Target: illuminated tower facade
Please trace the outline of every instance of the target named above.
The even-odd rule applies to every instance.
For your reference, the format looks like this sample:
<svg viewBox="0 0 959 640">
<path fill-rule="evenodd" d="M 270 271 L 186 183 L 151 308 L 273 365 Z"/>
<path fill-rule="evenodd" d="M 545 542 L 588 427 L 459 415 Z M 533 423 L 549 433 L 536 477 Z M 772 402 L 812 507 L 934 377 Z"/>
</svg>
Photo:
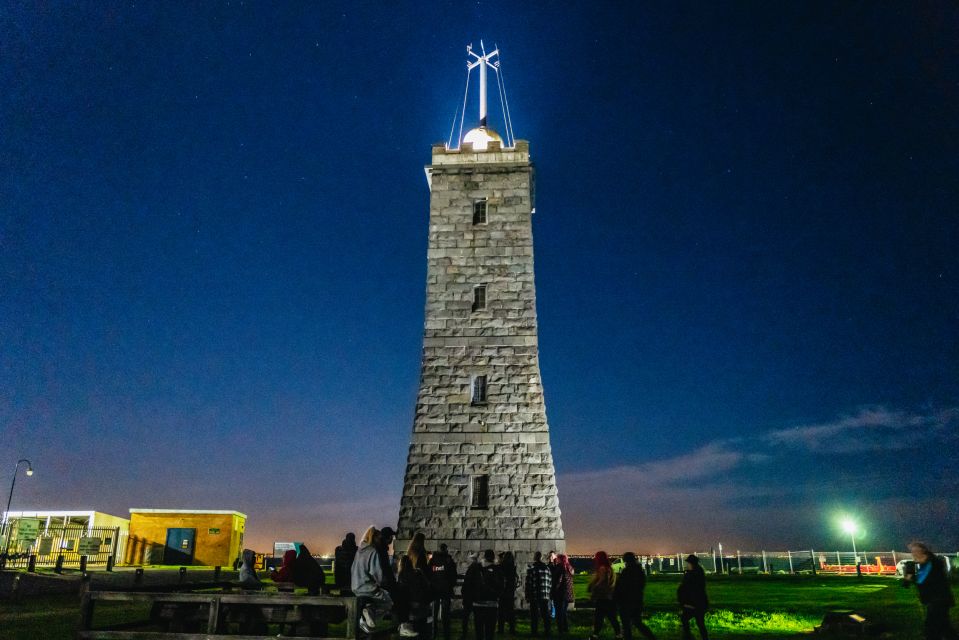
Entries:
<svg viewBox="0 0 959 640">
<path fill-rule="evenodd" d="M 515 552 L 520 569 L 533 551 L 565 550 L 539 363 L 531 219 L 533 212 L 533 173 L 528 142 L 507 137 L 507 142 L 486 126 L 486 72 L 498 72 L 497 53 L 471 53 L 480 69 L 480 126 L 466 134 L 457 148 L 442 144 L 432 148 L 432 163 L 425 168 L 431 190 L 425 323 L 420 383 L 400 509 L 397 549 L 401 551 L 415 532 L 423 531 L 432 550 L 446 542 L 458 563 L 465 563 L 468 554 L 486 549 Z"/>
</svg>

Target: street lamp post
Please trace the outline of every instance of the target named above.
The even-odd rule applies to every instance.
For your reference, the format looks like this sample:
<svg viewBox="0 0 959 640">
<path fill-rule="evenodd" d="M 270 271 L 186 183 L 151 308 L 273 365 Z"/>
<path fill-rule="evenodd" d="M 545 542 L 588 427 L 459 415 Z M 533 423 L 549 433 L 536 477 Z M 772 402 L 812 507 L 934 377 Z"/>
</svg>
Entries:
<svg viewBox="0 0 959 640">
<path fill-rule="evenodd" d="M 0 534 L 5 535 L 7 539 L 5 540 L 3 552 L 3 559 L 5 560 L 8 554 L 9 546 L 9 515 L 17 474 L 22 463 L 27 463 L 26 476 L 32 476 L 34 472 L 32 467 L 32 463 L 27 459 L 19 459 L 16 464 L 10 489 L 8 496 L 8 500 L 3 519 L 3 526 L 0 530 Z"/>
<path fill-rule="evenodd" d="M 854 554 L 854 563 L 858 565 L 858 554 L 856 550 L 855 535 L 857 528 L 856 523 L 850 519 L 845 519 L 842 523 L 843 530 L 850 535 Z"/>
</svg>

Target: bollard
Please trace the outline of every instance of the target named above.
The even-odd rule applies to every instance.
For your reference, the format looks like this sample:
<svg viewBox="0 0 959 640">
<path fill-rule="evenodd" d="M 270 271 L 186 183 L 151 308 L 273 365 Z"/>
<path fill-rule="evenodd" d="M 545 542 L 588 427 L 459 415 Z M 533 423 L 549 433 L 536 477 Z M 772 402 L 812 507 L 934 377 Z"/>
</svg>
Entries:
<svg viewBox="0 0 959 640">
<path fill-rule="evenodd" d="M 31 573 L 36 573 L 36 555 L 32 553 L 29 557 L 28 567 L 27 571 Z"/>
<path fill-rule="evenodd" d="M 135 571 L 135 575 L 134 584 L 138 584 L 142 583 L 144 575 L 144 570 L 142 567 L 138 567 Z"/>
<path fill-rule="evenodd" d="M 215 582 L 219 582 L 221 578 L 221 567 L 219 566 L 215 566 L 214 571 L 214 580 Z"/>
<path fill-rule="evenodd" d="M 812 569 L 812 573 L 814 576 L 817 575 L 815 554 L 813 549 L 810 549 L 810 553 L 812 564 L 811 563 Z"/>
<path fill-rule="evenodd" d="M 107 559 L 106 570 L 108 572 L 112 572 L 114 567 L 114 558 L 111 554 Z"/>
<path fill-rule="evenodd" d="M 743 574 L 740 550 L 737 549 L 737 558 L 738 570 L 739 576 Z"/>
<path fill-rule="evenodd" d="M 88 557 L 85 555 L 80 555 L 80 571 L 82 575 L 86 575 L 87 563 Z"/>
<path fill-rule="evenodd" d="M 62 574 L 63 570 L 64 558 L 63 554 L 58 554 L 56 562 L 54 572 L 58 574 Z"/>
<path fill-rule="evenodd" d="M 789 562 L 790 572 L 791 575 L 795 575 L 791 553 L 792 552 L 787 550 L 787 554 Z"/>
<path fill-rule="evenodd" d="M 184 581 L 187 570 L 187 568 L 181 566 L 179 569 L 179 582 L 181 583 Z"/>
</svg>

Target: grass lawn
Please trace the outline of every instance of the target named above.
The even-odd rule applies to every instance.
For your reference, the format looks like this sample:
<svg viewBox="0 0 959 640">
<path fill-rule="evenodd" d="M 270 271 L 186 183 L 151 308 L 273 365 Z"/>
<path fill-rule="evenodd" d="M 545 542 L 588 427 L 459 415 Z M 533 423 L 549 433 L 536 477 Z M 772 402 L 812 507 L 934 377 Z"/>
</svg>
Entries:
<svg viewBox="0 0 959 640">
<path fill-rule="evenodd" d="M 708 576 L 708 590 L 712 609 L 706 620 L 713 638 L 756 638 L 770 640 L 802 637 L 820 623 L 825 609 L 854 609 L 897 640 L 919 640 L 922 611 L 913 590 L 902 588 L 897 580 L 882 578 L 771 576 Z M 49 596 L 16 603 L 0 602 L 0 640 L 67 640 L 72 637 L 78 615 L 78 600 L 71 596 Z M 678 577 L 652 576 L 647 591 L 648 624 L 660 638 L 672 640 L 680 638 L 675 595 Z M 117 603 L 97 604 L 95 622 L 98 627 L 147 618 L 149 606 Z M 571 638 L 587 638 L 590 632 L 592 612 L 581 609 L 571 613 Z M 581 607 L 587 606 L 586 576 L 576 576 L 576 594 Z M 528 631 L 528 618 L 520 612 L 517 637 L 525 637 Z M 613 635 L 607 624 L 601 636 L 611 640 Z M 330 629 L 332 634 L 342 634 L 341 626 Z M 459 622 L 454 621 L 454 635 L 458 638 Z M 954 610 L 953 621 L 959 629 L 959 617 Z"/>
</svg>

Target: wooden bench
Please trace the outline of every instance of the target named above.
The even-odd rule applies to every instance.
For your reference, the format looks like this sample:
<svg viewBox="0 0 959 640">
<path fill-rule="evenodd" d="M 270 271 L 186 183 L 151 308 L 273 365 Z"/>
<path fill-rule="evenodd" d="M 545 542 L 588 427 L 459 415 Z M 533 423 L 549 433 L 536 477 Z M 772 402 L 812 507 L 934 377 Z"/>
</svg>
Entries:
<svg viewBox="0 0 959 640">
<path fill-rule="evenodd" d="M 265 626 L 270 624 L 289 625 L 324 625 L 332 617 L 339 617 L 346 622 L 346 638 L 356 638 L 356 599 L 352 597 L 314 596 L 300 596 L 287 594 L 247 593 L 159 593 L 86 591 L 82 594 L 80 618 L 76 637 L 80 640 L 210 640 L 226 638 L 245 640 L 273 637 L 265 634 Z M 125 629 L 101 630 L 92 629 L 95 602 L 148 603 L 152 605 L 152 616 L 155 621 L 169 621 L 169 631 L 145 631 L 127 630 L 133 625 L 124 625 Z M 239 624 L 241 628 L 262 625 L 264 631 L 258 635 L 238 635 L 224 633 L 230 624 Z M 315 640 L 327 636 L 295 636 Z"/>
</svg>

